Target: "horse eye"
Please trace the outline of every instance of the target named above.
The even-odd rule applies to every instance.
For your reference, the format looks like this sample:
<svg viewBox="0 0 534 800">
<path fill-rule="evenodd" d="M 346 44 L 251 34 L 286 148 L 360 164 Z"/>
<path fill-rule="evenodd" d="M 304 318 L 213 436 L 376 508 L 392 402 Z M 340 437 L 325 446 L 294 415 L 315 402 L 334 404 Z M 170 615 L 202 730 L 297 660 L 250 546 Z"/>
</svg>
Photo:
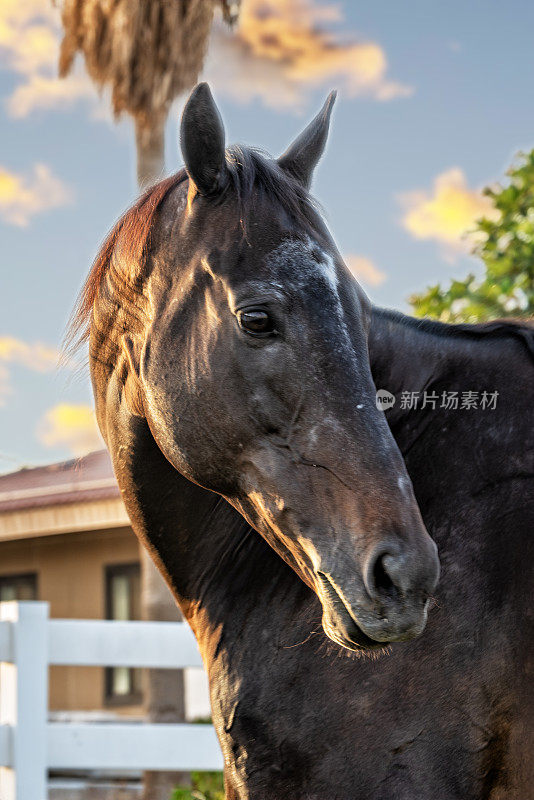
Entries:
<svg viewBox="0 0 534 800">
<path fill-rule="evenodd" d="M 243 310 L 238 313 L 238 321 L 241 328 L 247 332 L 254 334 L 260 334 L 273 332 L 274 324 L 272 319 L 266 311 L 258 309 L 252 309 L 250 310 Z"/>
</svg>

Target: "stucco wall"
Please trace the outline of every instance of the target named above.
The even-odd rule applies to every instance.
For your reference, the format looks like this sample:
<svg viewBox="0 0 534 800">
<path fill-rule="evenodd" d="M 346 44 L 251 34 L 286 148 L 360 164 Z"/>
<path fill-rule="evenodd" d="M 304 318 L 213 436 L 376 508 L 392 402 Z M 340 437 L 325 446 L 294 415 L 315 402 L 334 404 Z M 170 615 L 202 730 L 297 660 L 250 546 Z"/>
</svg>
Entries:
<svg viewBox="0 0 534 800">
<path fill-rule="evenodd" d="M 36 572 L 38 599 L 50 602 L 50 616 L 58 618 L 105 618 L 105 567 L 112 565 L 139 562 L 139 545 L 130 527 L 83 533 L 72 533 L 15 541 L 0 542 L 0 576 Z M 50 710 L 94 710 L 105 709 L 127 714 L 142 714 L 142 708 L 133 706 L 111 707 L 106 705 L 104 695 L 104 670 L 100 668 L 68 667 L 52 667 L 50 678 Z"/>
</svg>

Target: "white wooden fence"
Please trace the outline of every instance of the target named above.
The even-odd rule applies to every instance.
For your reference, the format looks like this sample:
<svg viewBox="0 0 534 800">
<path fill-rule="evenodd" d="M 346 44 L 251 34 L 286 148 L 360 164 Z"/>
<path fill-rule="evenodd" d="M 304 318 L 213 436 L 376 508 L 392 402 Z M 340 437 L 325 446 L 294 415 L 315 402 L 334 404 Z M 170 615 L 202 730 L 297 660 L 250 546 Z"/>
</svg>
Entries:
<svg viewBox="0 0 534 800">
<path fill-rule="evenodd" d="M 111 666 L 162 668 L 182 668 L 202 666 L 196 643 L 188 627 L 184 623 L 146 622 L 122 622 L 49 619 L 49 604 L 42 602 L 0 603 L 0 800 L 47 800 L 47 772 L 51 769 L 72 769 L 215 770 L 222 769 L 222 757 L 213 727 L 200 724 L 92 723 L 48 722 L 48 665 Z"/>
</svg>

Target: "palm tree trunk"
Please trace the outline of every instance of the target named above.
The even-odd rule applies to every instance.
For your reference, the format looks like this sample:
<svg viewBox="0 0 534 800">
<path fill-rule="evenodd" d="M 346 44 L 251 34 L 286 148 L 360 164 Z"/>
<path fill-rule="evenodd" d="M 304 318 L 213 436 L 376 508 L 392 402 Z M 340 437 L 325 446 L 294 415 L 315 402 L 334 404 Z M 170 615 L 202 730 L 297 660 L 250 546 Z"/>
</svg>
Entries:
<svg viewBox="0 0 534 800">
<path fill-rule="evenodd" d="M 137 118 L 135 120 L 135 126 L 137 161 L 137 178 L 140 191 L 145 190 L 157 182 L 163 177 L 164 169 L 165 143 L 165 126 L 166 116 L 160 118 L 156 117 L 150 120 L 150 124 Z"/>
<path fill-rule="evenodd" d="M 145 709 L 149 722 L 168 723 L 184 722 L 185 715 L 184 670 L 153 669 L 147 671 L 145 682 Z M 177 621 L 182 619 L 180 612 L 167 586 L 146 550 L 142 548 L 141 564 L 143 617 L 148 620 L 167 621 Z M 143 800 L 170 800 L 174 788 L 179 785 L 190 785 L 190 777 L 188 773 L 170 772 L 154 772 L 150 771 L 143 774 Z"/>
<path fill-rule="evenodd" d="M 147 671 L 145 682 L 145 708 L 149 722 L 168 723 L 184 722 L 186 717 L 184 682 L 184 670 L 151 669 Z M 140 120 L 135 120 L 137 160 L 137 177 L 140 191 L 144 191 L 163 177 L 164 167 L 165 133 L 165 117 L 151 119 L 151 125 L 142 124 Z M 145 619 L 155 621 L 178 621 L 182 619 L 180 612 L 168 588 L 147 552 L 142 548 L 141 563 L 143 615 Z M 173 789 L 178 785 L 189 785 L 190 779 L 189 773 L 171 772 L 154 772 L 150 771 L 143 774 L 143 800 L 169 800 Z"/>
</svg>

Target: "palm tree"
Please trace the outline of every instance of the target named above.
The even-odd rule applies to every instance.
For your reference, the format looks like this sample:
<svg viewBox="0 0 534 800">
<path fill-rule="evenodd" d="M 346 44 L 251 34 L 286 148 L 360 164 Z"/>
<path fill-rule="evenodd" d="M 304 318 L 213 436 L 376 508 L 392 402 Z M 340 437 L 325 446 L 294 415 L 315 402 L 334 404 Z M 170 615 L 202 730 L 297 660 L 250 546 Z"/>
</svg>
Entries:
<svg viewBox="0 0 534 800">
<path fill-rule="evenodd" d="M 221 6 L 226 22 L 233 24 L 238 17 L 241 0 L 63 0 L 62 15 L 64 34 L 59 56 L 59 73 L 63 78 L 70 72 L 77 52 L 83 53 L 88 74 L 99 88 L 110 87 L 113 112 L 116 118 L 125 112 L 134 118 L 137 152 L 137 175 L 140 188 L 148 187 L 161 177 L 164 167 L 164 127 L 170 106 L 179 95 L 195 85 L 204 62 L 215 6 Z"/>
<path fill-rule="evenodd" d="M 221 6 L 226 23 L 235 24 L 242 0 L 62 0 L 62 17 L 64 35 L 59 56 L 59 74 L 63 77 L 70 73 L 77 52 L 83 53 L 88 74 L 98 87 L 110 89 L 113 112 L 116 118 L 126 112 L 133 117 L 136 137 L 138 186 L 141 191 L 159 180 L 164 170 L 165 124 L 172 101 L 196 83 L 205 58 L 215 7 Z M 147 717 L 154 722 L 184 721 L 185 715 L 183 671 L 150 670 L 145 685 Z M 169 591 L 147 553 L 143 549 L 142 558 L 143 610 L 145 618 L 155 620 L 175 620 L 181 617 Z M 144 775 L 144 800 L 168 800 L 174 786 L 187 780 L 183 774 L 151 772 Z"/>
</svg>

